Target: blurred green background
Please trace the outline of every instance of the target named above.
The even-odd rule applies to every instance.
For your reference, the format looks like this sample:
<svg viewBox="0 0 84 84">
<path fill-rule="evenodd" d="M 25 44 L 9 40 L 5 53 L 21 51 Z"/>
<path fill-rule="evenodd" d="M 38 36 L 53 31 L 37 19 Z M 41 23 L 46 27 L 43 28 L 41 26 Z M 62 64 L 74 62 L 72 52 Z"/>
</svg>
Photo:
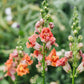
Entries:
<svg viewBox="0 0 84 84">
<path fill-rule="evenodd" d="M 32 53 L 32 49 L 27 49 L 25 43 L 26 42 L 28 37 L 33 34 L 35 27 L 35 23 L 41 18 L 40 13 L 41 4 L 43 0 L 0 0 L 0 84 L 13 84 L 12 79 L 11 81 L 10 77 L 5 77 L 7 78 L 2 79 L 3 75 L 4 74 L 2 70 L 3 70 L 5 61 L 7 60 L 10 52 L 15 48 L 17 44 L 18 38 L 20 35 L 20 38 L 23 44 L 24 50 L 26 52 L 30 54 L 31 51 Z M 55 26 L 55 27 L 52 31 L 54 35 L 56 38 L 56 40 L 59 45 L 59 46 L 57 49 L 57 51 L 69 50 L 69 46 L 68 45 L 69 43 L 68 39 L 68 35 L 70 35 L 71 29 L 71 24 L 72 20 L 73 10 L 74 5 L 76 5 L 79 13 L 80 23 L 81 28 L 83 29 L 78 33 L 83 35 L 84 38 L 84 0 L 48 0 L 49 6 L 49 11 L 54 22 Z M 48 84 L 71 84 L 71 80 L 67 74 L 62 70 L 62 67 L 57 68 L 53 67 L 49 67 L 48 70 L 48 72 L 46 74 L 47 78 L 46 80 Z M 16 84 L 41 84 L 42 77 L 41 79 L 41 73 L 35 68 L 35 64 L 37 63 L 36 59 L 34 63 L 31 67 L 30 70 L 30 74 L 27 75 L 22 77 L 17 77 L 16 80 Z M 76 78 L 75 84 L 84 84 L 84 73 L 81 73 L 77 79 Z M 84 44 L 84 40 L 83 38 L 83 42 Z M 36 81 L 37 83 L 33 82 Z M 7 11 L 8 9 L 9 13 Z M 11 11 L 11 12 L 9 11 L 10 9 Z M 84 47 L 83 50 L 84 52 Z M 56 83 L 53 83 L 54 82 Z"/>
</svg>

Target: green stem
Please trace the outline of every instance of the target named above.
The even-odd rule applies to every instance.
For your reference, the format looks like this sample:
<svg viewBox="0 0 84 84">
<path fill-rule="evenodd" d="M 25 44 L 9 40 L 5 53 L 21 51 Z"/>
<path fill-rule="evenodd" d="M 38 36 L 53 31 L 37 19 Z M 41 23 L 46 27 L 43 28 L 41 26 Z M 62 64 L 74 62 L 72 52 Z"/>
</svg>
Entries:
<svg viewBox="0 0 84 84">
<path fill-rule="evenodd" d="M 74 78 L 75 72 L 75 67 L 73 67 L 73 73 L 72 80 L 72 84 L 74 84 L 74 82 L 75 76 Z"/>
<path fill-rule="evenodd" d="M 75 78 L 75 70 L 77 66 L 77 62 L 76 64 L 77 60 L 76 58 L 77 54 L 77 43 L 76 45 L 77 40 L 75 36 L 74 39 L 73 51 L 72 49 L 74 58 L 73 61 L 73 67 L 72 80 L 72 84 L 75 84 L 75 80 L 74 82 Z"/>
<path fill-rule="evenodd" d="M 43 69 L 42 73 L 43 79 L 43 84 L 45 84 L 45 43 L 43 43 L 43 58 L 42 65 Z"/>
</svg>

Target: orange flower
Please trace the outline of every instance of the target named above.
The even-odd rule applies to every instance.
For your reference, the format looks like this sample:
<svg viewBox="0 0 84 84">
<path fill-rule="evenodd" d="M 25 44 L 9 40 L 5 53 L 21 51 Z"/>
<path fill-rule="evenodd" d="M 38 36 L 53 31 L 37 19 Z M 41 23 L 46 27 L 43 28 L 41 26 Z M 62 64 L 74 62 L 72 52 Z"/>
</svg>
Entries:
<svg viewBox="0 0 84 84">
<path fill-rule="evenodd" d="M 13 59 L 11 59 L 7 60 L 8 61 L 4 64 L 8 67 L 11 67 L 13 62 Z"/>
<path fill-rule="evenodd" d="M 56 55 L 56 50 L 54 48 L 46 59 L 50 61 L 51 61 L 51 65 L 54 66 L 56 66 L 56 63 L 59 58 L 60 57 Z"/>
<path fill-rule="evenodd" d="M 29 42 L 26 43 L 27 48 L 34 47 L 36 43 L 36 38 L 37 40 L 38 36 L 37 34 L 33 34 L 32 36 L 28 38 Z"/>
<path fill-rule="evenodd" d="M 53 35 L 49 28 L 44 27 L 42 30 L 40 35 L 42 42 L 46 42 L 50 41 L 50 38 L 54 36 Z"/>
<path fill-rule="evenodd" d="M 27 75 L 25 74 L 29 73 L 29 69 L 26 67 L 29 65 L 20 63 L 17 68 L 16 70 L 18 75 L 20 76 Z"/>
<path fill-rule="evenodd" d="M 27 55 L 29 54 L 25 54 L 24 58 L 22 59 L 27 61 L 25 62 L 29 64 L 27 65 L 31 65 L 33 62 L 34 61 L 29 58 L 31 57 Z"/>
<path fill-rule="evenodd" d="M 65 65 L 67 62 L 68 61 L 67 57 L 62 57 L 64 58 L 59 59 L 56 64 L 56 66 L 65 66 Z"/>
</svg>

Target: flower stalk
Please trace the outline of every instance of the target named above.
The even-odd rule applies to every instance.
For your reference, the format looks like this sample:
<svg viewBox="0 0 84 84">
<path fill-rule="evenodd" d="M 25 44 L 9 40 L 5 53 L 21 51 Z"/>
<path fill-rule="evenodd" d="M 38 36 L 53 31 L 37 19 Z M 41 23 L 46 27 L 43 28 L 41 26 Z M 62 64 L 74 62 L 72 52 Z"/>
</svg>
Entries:
<svg viewBox="0 0 84 84">
<path fill-rule="evenodd" d="M 43 79 L 43 84 L 45 84 L 45 43 L 43 43 L 43 56 L 42 65 L 43 69 L 42 73 Z"/>
<path fill-rule="evenodd" d="M 77 45 L 79 45 L 81 40 L 79 42 L 79 40 L 78 36 L 79 38 L 78 34 L 80 29 L 79 22 L 78 13 L 76 7 L 74 7 L 73 21 L 73 24 L 71 28 L 72 28 L 72 35 L 68 36 L 70 37 L 68 38 L 71 44 L 70 48 L 70 52 L 71 50 L 73 54 L 73 58 L 71 59 L 73 59 L 72 64 L 73 69 L 72 72 L 72 84 L 75 84 L 75 77 L 77 77 L 77 73 L 76 69 L 78 64 L 77 65 L 79 58 L 77 57 L 79 54 L 80 46 Z"/>
</svg>

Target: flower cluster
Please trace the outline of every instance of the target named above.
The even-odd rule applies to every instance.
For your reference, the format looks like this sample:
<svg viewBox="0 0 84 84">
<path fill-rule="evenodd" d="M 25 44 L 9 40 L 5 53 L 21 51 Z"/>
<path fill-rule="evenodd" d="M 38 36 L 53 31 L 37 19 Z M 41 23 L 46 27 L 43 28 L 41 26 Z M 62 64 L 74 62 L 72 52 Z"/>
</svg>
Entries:
<svg viewBox="0 0 84 84">
<path fill-rule="evenodd" d="M 82 42 L 81 42 L 83 38 L 82 35 L 78 35 L 79 31 L 81 28 L 79 25 L 79 21 L 78 14 L 76 10 L 76 9 L 75 7 L 74 11 L 73 24 L 71 28 L 72 28 L 72 31 L 73 35 L 70 35 L 68 38 L 70 42 L 69 47 L 70 45 L 70 49 L 73 54 L 72 59 L 73 63 L 73 67 L 74 67 L 77 68 L 77 71 L 76 73 L 80 73 L 80 72 L 84 71 L 83 66 L 84 68 L 83 63 L 83 58 L 84 60 L 83 54 L 81 48 L 82 50 L 83 44 Z M 80 65 L 79 64 L 78 68 L 77 67 L 78 63 L 77 65 L 79 59 L 81 58 L 82 56 L 82 61 Z"/>
<path fill-rule="evenodd" d="M 45 52 L 46 54 L 47 50 L 51 49 L 51 46 L 54 45 L 57 47 L 58 47 L 58 44 L 54 42 L 56 41 L 56 40 L 51 31 L 52 27 L 54 27 L 54 25 L 51 21 L 48 26 L 49 27 L 44 27 L 45 22 L 44 19 L 39 20 L 41 21 L 37 21 L 37 23 L 35 25 L 35 31 L 33 35 L 28 38 L 28 42 L 26 44 L 27 48 L 33 47 L 35 49 L 33 54 L 30 55 L 36 58 L 37 58 L 38 62 L 39 63 L 35 66 L 37 67 L 41 67 L 42 68 L 43 53 L 43 44 L 42 46 L 43 42 L 45 45 Z M 53 49 L 50 54 L 49 56 L 45 56 L 45 65 L 47 70 L 47 65 L 51 65 L 56 66 L 55 64 L 58 58 L 60 58 L 56 55 L 56 51 L 57 50 Z M 38 40 L 39 39 L 42 43 L 42 44 L 38 43 L 37 39 Z"/>
<path fill-rule="evenodd" d="M 28 66 L 32 64 L 33 62 L 33 60 L 31 60 L 30 56 L 27 56 L 29 55 L 22 50 L 22 46 L 17 46 L 15 50 L 14 50 L 12 54 L 11 52 L 9 58 L 6 62 L 5 64 L 6 68 L 5 66 L 5 72 L 6 72 L 5 76 L 9 76 L 13 79 L 11 80 L 15 80 L 15 73 L 17 73 L 17 75 L 22 76 L 28 74 L 26 73 L 30 73 L 29 72 Z"/>
</svg>

